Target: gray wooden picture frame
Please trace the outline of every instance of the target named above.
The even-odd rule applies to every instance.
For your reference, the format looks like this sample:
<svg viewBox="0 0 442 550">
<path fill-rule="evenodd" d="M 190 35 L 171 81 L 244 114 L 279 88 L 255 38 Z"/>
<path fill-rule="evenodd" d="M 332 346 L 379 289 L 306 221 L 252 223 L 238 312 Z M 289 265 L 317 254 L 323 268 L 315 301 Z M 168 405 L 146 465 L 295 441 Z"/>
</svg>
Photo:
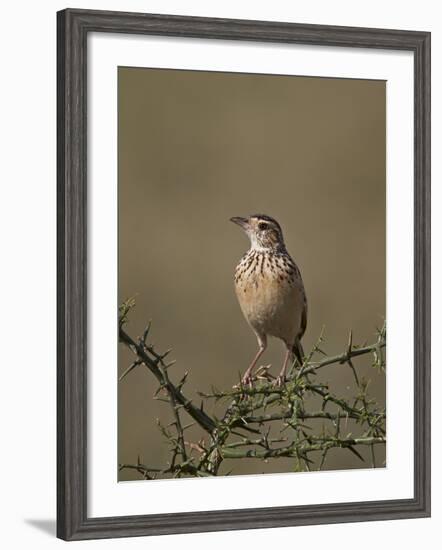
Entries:
<svg viewBox="0 0 442 550">
<path fill-rule="evenodd" d="M 57 148 L 58 295 L 57 452 L 57 536 L 63 539 L 71 540 L 289 526 L 424 517 L 430 516 L 430 33 L 423 32 L 253 21 L 67 9 L 57 14 L 57 67 L 58 73 L 57 96 Z M 414 300 L 414 499 L 395 500 L 182 513 L 91 518 L 87 514 L 87 157 L 87 37 L 89 32 L 100 32 L 304 44 L 412 51 L 414 56 Z"/>
</svg>

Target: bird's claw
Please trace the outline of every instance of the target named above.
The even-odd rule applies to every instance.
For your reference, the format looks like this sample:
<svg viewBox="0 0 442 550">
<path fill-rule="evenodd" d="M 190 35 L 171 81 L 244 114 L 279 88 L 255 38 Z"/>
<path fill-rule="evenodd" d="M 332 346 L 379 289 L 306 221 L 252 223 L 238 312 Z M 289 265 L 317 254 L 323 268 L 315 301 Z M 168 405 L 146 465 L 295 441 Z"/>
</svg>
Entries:
<svg viewBox="0 0 442 550">
<path fill-rule="evenodd" d="M 251 376 L 250 375 L 248 376 L 244 376 L 242 379 L 242 386 L 251 389 L 253 388 L 253 381 Z"/>
<path fill-rule="evenodd" d="M 232 388 L 236 390 L 244 388 L 252 389 L 253 387 L 253 381 L 251 376 L 243 376 L 240 383 L 234 385 Z"/>
<path fill-rule="evenodd" d="M 286 379 L 285 375 L 278 375 L 278 376 L 274 381 L 273 383 L 275 387 L 280 388 L 284 386 L 286 382 Z"/>
</svg>

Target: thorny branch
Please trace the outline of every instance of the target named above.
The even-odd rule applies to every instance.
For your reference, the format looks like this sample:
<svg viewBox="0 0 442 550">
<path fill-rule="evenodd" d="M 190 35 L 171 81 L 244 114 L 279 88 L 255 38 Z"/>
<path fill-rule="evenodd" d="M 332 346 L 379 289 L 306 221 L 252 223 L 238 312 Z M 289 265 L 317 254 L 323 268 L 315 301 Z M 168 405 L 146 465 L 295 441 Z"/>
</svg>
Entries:
<svg viewBox="0 0 442 550">
<path fill-rule="evenodd" d="M 212 387 L 210 392 L 197 392 L 203 398 L 198 408 L 183 392 L 188 373 L 176 384 L 171 381 L 167 370 L 175 363 L 165 361 L 171 350 L 159 354 L 148 341 L 151 323 L 137 340 L 129 336 L 124 327 L 135 301 L 131 298 L 119 307 L 119 341 L 133 352 L 135 360 L 120 377 L 120 382 L 136 368 L 145 367 L 153 374 L 159 385 L 153 397 L 170 405 L 173 420 L 167 426 L 157 423 L 164 438 L 169 442 L 171 455 L 168 464 L 161 467 L 151 467 L 141 463 L 139 456 L 136 464 L 120 464 L 119 470 L 134 469 L 145 479 L 188 476 L 199 477 L 218 475 L 222 463 L 227 460 L 248 458 L 264 460 L 286 457 L 294 458 L 293 471 L 300 471 L 324 468 L 328 453 L 333 449 L 345 449 L 364 461 L 363 457 L 356 447 L 370 446 L 371 466 L 376 468 L 375 446 L 386 444 L 385 412 L 368 394 L 368 381 L 359 378 L 354 361 L 358 357 L 372 355 L 374 368 L 385 371 L 386 326 L 379 330 L 373 343 L 362 347 L 355 345 L 350 331 L 346 350 L 340 355 L 329 357 L 321 349 L 324 339 L 322 333 L 300 369 L 293 364 L 284 387 L 275 387 L 267 367 L 260 367 L 255 374 L 252 387 L 239 384 L 232 389 L 222 391 Z M 351 370 L 356 391 L 352 399 L 335 395 L 327 384 L 317 381 L 317 374 L 322 368 L 345 365 Z M 187 441 L 185 437 L 186 430 L 196 424 L 207 434 L 198 441 Z M 224 403 L 224 413 L 218 418 L 206 412 L 208 400 Z M 314 396 L 319 403 L 314 410 L 306 410 L 307 399 Z M 358 434 L 344 433 L 350 419 L 356 427 Z M 194 421 L 186 426 L 182 418 L 184 412 Z M 275 427 L 280 429 L 278 437 L 271 435 Z M 310 425 L 310 421 L 323 422 L 319 430 L 317 424 Z M 314 358 L 319 355 L 323 357 L 318 360 Z"/>
</svg>

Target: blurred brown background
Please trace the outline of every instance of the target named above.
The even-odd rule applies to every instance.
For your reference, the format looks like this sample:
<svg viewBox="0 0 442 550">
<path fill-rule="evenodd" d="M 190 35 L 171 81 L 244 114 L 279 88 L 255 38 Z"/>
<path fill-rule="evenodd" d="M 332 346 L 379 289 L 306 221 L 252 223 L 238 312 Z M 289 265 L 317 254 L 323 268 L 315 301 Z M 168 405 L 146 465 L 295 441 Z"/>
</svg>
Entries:
<svg viewBox="0 0 442 550">
<path fill-rule="evenodd" d="M 385 82 L 354 80 L 129 68 L 119 68 L 119 301 L 136 295 L 136 305 L 126 329 L 133 337 L 140 334 L 149 318 L 153 320 L 152 339 L 159 351 L 173 347 L 172 357 L 178 361 L 171 377 L 178 382 L 185 370 L 190 370 L 187 392 L 197 400 L 196 389 L 209 391 L 211 384 L 226 389 L 234 385 L 257 351 L 255 336 L 243 318 L 233 290 L 233 271 L 249 244 L 243 232 L 228 220 L 232 216 L 263 212 L 276 218 L 283 227 L 287 248 L 301 269 L 309 302 L 309 324 L 303 341 L 306 351 L 314 344 L 324 324 L 327 354 L 344 352 L 350 328 L 357 344 L 372 341 L 385 316 Z M 135 463 L 138 455 L 148 466 L 164 466 L 168 457 L 167 446 L 156 425 L 156 418 L 169 422 L 169 406 L 151 398 L 157 386 L 148 370 L 139 368 L 119 384 L 119 462 Z M 251 459 L 228 462 L 233 474 L 292 471 L 292 461 L 284 458 L 265 463 Z M 369 358 L 355 361 L 360 374 L 371 379 L 370 392 L 381 404 L 385 403 L 385 378 L 371 367 Z M 332 367 L 322 374 L 339 394 L 353 391 L 351 369 Z M 330 452 L 326 469 L 369 467 L 342 448 Z M 284 351 L 282 343 L 272 339 L 262 364 L 272 363 L 275 374 L 280 369 Z M 120 345 L 119 373 L 133 361 L 129 352 Z M 120 473 L 119 480 L 140 479 L 128 469 Z M 376 447 L 377 463 L 382 466 L 384 448 Z M 197 430 L 188 436 L 198 437 Z"/>
</svg>

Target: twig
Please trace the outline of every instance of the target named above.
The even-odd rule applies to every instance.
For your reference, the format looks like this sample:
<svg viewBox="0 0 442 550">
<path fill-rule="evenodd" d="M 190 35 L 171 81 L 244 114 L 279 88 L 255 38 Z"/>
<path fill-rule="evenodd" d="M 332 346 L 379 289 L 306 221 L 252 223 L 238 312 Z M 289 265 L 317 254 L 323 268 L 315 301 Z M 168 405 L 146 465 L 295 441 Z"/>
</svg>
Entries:
<svg viewBox="0 0 442 550">
<path fill-rule="evenodd" d="M 160 384 L 166 389 L 169 394 L 173 396 L 176 402 L 182 405 L 191 417 L 206 431 L 210 433 L 215 429 L 216 425 L 210 417 L 200 409 L 196 408 L 182 393 L 182 392 L 169 381 L 165 379 L 164 372 L 161 371 L 158 365 L 159 361 L 158 357 L 152 359 L 141 345 L 137 343 L 125 332 L 123 328 L 119 328 L 119 340 L 126 345 L 152 373 L 157 379 Z"/>
<path fill-rule="evenodd" d="M 320 451 L 328 450 L 334 447 L 346 448 L 350 448 L 356 445 L 368 445 L 385 444 L 385 438 L 380 437 L 376 438 L 353 438 L 340 440 L 338 439 L 321 439 L 316 443 L 300 447 L 292 445 L 278 449 L 271 449 L 265 450 L 251 449 L 241 450 L 222 447 L 221 452 L 224 458 L 234 459 L 249 458 L 265 459 L 270 458 L 295 457 L 299 451 L 305 452 Z"/>
<path fill-rule="evenodd" d="M 374 366 L 385 367 L 382 351 L 385 346 L 386 330 L 384 325 L 373 344 L 358 347 L 353 344 L 353 335 L 350 330 L 345 353 L 328 358 L 322 348 L 323 333 L 304 360 L 301 368 L 295 370 L 296 361 L 289 372 L 289 379 L 283 387 L 275 387 L 267 366 L 259 367 L 256 371 L 252 386 L 243 386 L 241 382 L 231 390 L 224 391 L 213 388 L 211 392 L 198 391 L 203 400 L 198 408 L 181 391 L 188 378 L 188 370 L 178 383 L 172 383 L 167 370 L 173 363 L 164 361 L 170 351 L 160 354 L 147 341 L 151 326 L 150 321 L 139 340 L 133 340 L 123 328 L 128 321 L 128 314 L 135 301 L 127 301 L 120 309 L 119 340 L 134 353 L 136 359 L 120 377 L 121 381 L 137 367 L 144 364 L 160 384 L 153 398 L 170 404 L 174 419 L 166 426 L 158 425 L 163 435 L 170 443 L 171 455 L 168 465 L 163 468 L 150 468 L 141 463 L 120 465 L 120 470 L 133 469 L 146 479 L 153 479 L 157 477 L 206 476 L 217 475 L 223 460 L 249 458 L 266 460 L 292 456 L 295 460 L 294 469 L 300 471 L 323 468 L 329 452 L 336 448 L 346 449 L 361 460 L 366 460 L 355 447 L 370 446 L 371 466 L 376 468 L 375 445 L 385 444 L 385 411 L 379 409 L 367 393 L 368 382 L 359 377 L 353 360 L 367 354 L 374 355 Z M 317 382 L 314 377 L 319 369 L 337 364 L 346 364 L 352 371 L 357 393 L 350 401 L 332 393 L 327 384 Z M 197 443 L 185 440 L 184 431 L 195 424 L 210 435 L 207 445 L 201 438 Z M 219 419 L 208 414 L 205 399 L 228 400 L 227 404 Z M 311 394 L 321 399 L 319 409 L 307 410 L 306 397 Z M 181 411 L 186 411 L 194 422 L 184 425 L 181 416 Z M 343 432 L 350 420 L 358 435 Z M 270 424 L 273 431 L 279 421 L 280 435 L 270 437 Z M 317 424 L 309 425 L 311 420 L 322 420 L 322 432 L 318 434 Z M 309 453 L 320 453 L 319 464 L 313 461 Z M 319 361 L 312 361 L 316 353 L 326 356 Z M 242 436 L 241 429 L 256 435 L 252 437 Z"/>
</svg>

